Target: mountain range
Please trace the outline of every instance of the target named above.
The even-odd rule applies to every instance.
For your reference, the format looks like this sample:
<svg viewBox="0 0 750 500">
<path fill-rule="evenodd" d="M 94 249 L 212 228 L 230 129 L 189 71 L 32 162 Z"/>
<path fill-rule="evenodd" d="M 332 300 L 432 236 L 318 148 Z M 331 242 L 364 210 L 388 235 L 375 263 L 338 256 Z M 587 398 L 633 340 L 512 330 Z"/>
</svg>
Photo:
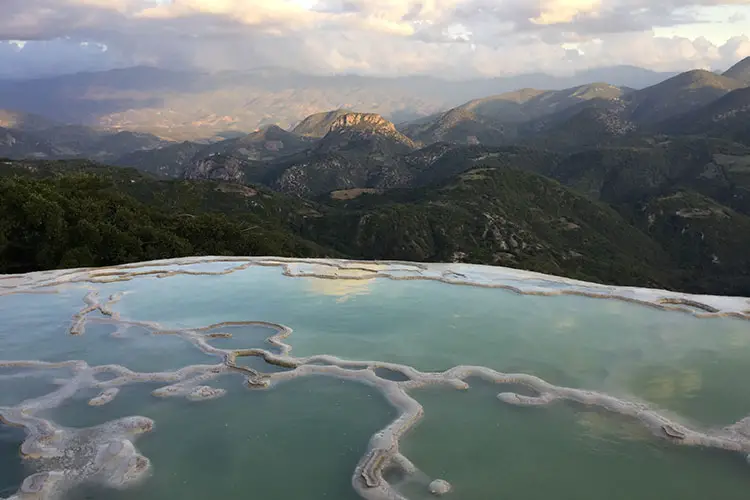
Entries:
<svg viewBox="0 0 750 500">
<path fill-rule="evenodd" d="M 609 141 L 622 135 L 640 132 L 682 134 L 708 130 L 709 124 L 688 125 L 720 115 L 726 115 L 721 124 L 711 123 L 722 137 L 732 133 L 731 129 L 741 126 L 742 102 L 750 63 L 745 59 L 721 75 L 699 69 L 676 75 L 639 90 L 609 83 L 590 83 L 559 90 L 521 89 L 470 100 L 453 108 L 397 123 L 396 130 L 416 146 L 441 142 L 495 146 L 519 143 L 554 149 L 572 148 Z M 183 163 L 186 151 L 197 152 L 200 148 L 194 144 L 178 145 L 163 137 L 179 137 L 183 126 L 170 121 L 176 110 L 160 111 L 148 122 L 163 129 L 159 136 L 137 131 L 140 126 L 130 122 L 97 122 L 109 126 L 66 125 L 55 119 L 55 115 L 92 121 L 81 114 L 92 110 L 90 102 L 115 105 L 116 96 L 155 91 L 175 95 L 181 92 L 204 92 L 216 85 L 238 84 L 241 80 L 234 74 L 192 76 L 145 68 L 59 77 L 60 81 L 39 80 L 20 85 L 0 82 L 0 103 L 21 91 L 30 94 L 13 104 L 25 103 L 35 92 L 48 91 L 46 97 L 34 100 L 37 104 L 48 99 L 59 99 L 65 103 L 44 108 L 46 116 L 24 111 L 0 111 L 0 125 L 3 129 L 0 155 L 13 158 L 34 156 L 48 158 L 84 157 L 109 162 L 125 157 L 121 164 L 137 165 L 147 161 L 141 152 L 166 147 Z M 294 120 L 285 114 L 297 109 L 291 99 L 281 117 L 267 114 L 263 102 L 244 103 L 243 110 L 266 113 L 265 124 L 248 135 L 240 132 L 236 123 L 209 130 L 197 144 L 218 142 L 200 153 L 201 159 L 206 160 L 217 153 L 232 158 L 234 151 L 240 151 L 241 161 L 266 161 L 302 151 L 314 141 L 324 139 L 335 121 L 345 115 L 377 115 L 361 109 L 346 109 L 352 103 L 343 103 L 343 108 L 316 113 Z M 420 95 L 426 97 L 458 89 L 450 98 L 478 91 L 483 86 L 497 88 L 504 84 L 498 79 L 478 82 L 424 82 Z M 266 79 L 277 78 L 276 89 L 296 85 L 306 79 L 294 73 L 270 71 L 253 73 L 250 81 L 270 87 Z M 355 81 L 365 87 L 377 81 L 351 77 L 331 78 L 316 77 L 318 88 L 325 82 L 340 88 Z M 415 79 L 390 79 L 388 85 L 407 88 Z M 384 106 L 379 93 L 367 95 L 377 109 Z M 166 163 L 176 163 L 161 151 L 155 154 Z M 203 130 L 203 120 L 192 120 L 195 131 Z M 515 77 L 513 82 L 542 78 L 533 76 Z M 648 73 L 634 71 L 643 82 Z M 180 106 L 179 112 L 188 112 L 191 106 Z M 681 115 L 694 112 L 687 122 Z M 134 106 L 123 113 L 140 112 Z M 620 69 L 620 78 L 628 79 L 625 71 Z M 90 104 L 80 106 L 81 99 Z"/>
<path fill-rule="evenodd" d="M 472 99 L 446 110 L 396 124 L 379 113 L 336 109 L 312 114 L 287 126 L 279 119 L 248 134 L 225 130 L 224 139 L 172 142 L 155 135 L 61 124 L 52 118 L 21 112 L 0 113 L 0 155 L 12 159 L 0 164 L 7 187 L 41 193 L 61 218 L 55 227 L 61 243 L 44 242 L 50 237 L 22 203 L 6 207 L 15 218 L 4 222 L 5 231 L 29 231 L 49 246 L 43 263 L 26 262 L 24 269 L 128 261 L 148 255 L 169 256 L 216 248 L 227 254 L 262 251 L 283 254 L 325 255 L 398 260 L 444 260 L 505 265 L 617 284 L 656 286 L 697 292 L 750 294 L 750 130 L 745 119 L 750 107 L 750 58 L 719 74 L 697 70 L 670 76 L 643 88 L 598 82 L 550 90 L 528 88 Z M 119 236 L 128 249 L 114 256 L 103 247 L 78 248 L 80 228 L 72 215 L 86 211 L 76 204 L 119 197 L 130 207 Z M 0 235 L 0 260 L 10 266 L 32 247 L 12 247 L 16 233 Z M 89 225 L 111 232 L 112 215 L 94 207 Z M 199 229 L 175 216 L 212 220 L 217 229 Z M 270 230 L 269 241 L 286 243 L 268 246 L 258 237 Z M 62 189 L 72 201 L 48 198 Z M 124 235 L 130 224 L 138 231 L 136 239 Z M 83 158 L 120 167 L 104 167 Z M 136 223 L 140 213 L 149 224 Z"/>
<path fill-rule="evenodd" d="M 45 116 L 60 122 L 80 124 L 100 128 L 150 133 L 169 140 L 195 140 L 253 131 L 265 125 L 276 124 L 287 129 L 310 115 L 338 108 L 379 114 L 396 123 L 442 111 L 469 100 L 522 88 L 567 88 L 595 81 L 606 81 L 616 85 L 638 88 L 649 86 L 671 75 L 628 66 L 621 66 L 580 72 L 566 77 L 536 74 L 468 81 L 448 81 L 430 77 L 379 78 L 349 75 L 315 76 L 277 68 L 267 68 L 244 72 L 225 72 L 212 74 L 188 71 L 171 71 L 147 67 L 128 68 L 102 72 L 67 75 L 23 81 L 0 81 L 0 109 L 11 109 Z"/>
<path fill-rule="evenodd" d="M 35 157 L 40 158 L 74 158 L 79 157 L 107 161 L 111 161 L 129 153 L 166 146 L 170 142 L 150 134 L 128 131 L 108 131 L 80 125 L 68 125 L 31 113 L 6 110 L 0 110 L 0 156 L 11 158 Z"/>
</svg>

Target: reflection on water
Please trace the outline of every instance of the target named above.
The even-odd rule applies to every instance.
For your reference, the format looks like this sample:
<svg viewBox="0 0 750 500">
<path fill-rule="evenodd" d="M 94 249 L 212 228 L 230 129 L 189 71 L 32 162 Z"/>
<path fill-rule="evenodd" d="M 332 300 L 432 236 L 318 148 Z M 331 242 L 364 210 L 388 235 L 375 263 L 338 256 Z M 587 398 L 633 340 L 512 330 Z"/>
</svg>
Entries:
<svg viewBox="0 0 750 500">
<path fill-rule="evenodd" d="M 695 370 L 664 367 L 660 370 L 653 369 L 662 373 L 656 373 L 647 379 L 642 390 L 642 395 L 647 399 L 653 401 L 659 401 L 679 398 L 690 398 L 701 389 L 702 382 L 700 372 Z"/>
<path fill-rule="evenodd" d="M 369 294 L 371 286 L 375 283 L 375 278 L 365 279 L 353 279 L 341 280 L 317 278 L 307 278 L 309 289 L 314 293 L 329 296 L 338 297 L 337 302 L 341 303 L 347 301 L 353 296 Z M 359 273 L 366 276 L 372 273 L 360 272 Z"/>
</svg>

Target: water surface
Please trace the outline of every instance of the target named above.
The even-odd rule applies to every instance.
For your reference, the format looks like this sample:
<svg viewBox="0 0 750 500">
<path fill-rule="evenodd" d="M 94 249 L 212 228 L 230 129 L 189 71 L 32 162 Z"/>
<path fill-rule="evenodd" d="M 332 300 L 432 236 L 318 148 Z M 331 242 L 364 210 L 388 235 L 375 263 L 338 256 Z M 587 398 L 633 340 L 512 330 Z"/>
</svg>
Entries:
<svg viewBox="0 0 750 500">
<path fill-rule="evenodd" d="M 140 276 L 124 282 L 66 284 L 56 294 L 0 296 L 0 358 L 5 360 L 84 361 L 92 366 L 118 364 L 137 372 L 170 371 L 195 364 L 220 364 L 223 357 L 207 354 L 181 336 L 155 334 L 147 324 L 123 325 L 96 311 L 89 314 L 84 335 L 70 336 L 71 318 L 84 307 L 83 296 L 95 289 L 101 299 L 125 292 L 111 307 L 123 320 L 158 322 L 160 329 L 232 334 L 230 338 L 212 338 L 208 343 L 222 349 L 258 348 L 281 352 L 265 340 L 275 329 L 261 325 L 213 325 L 226 322 L 256 321 L 282 324 L 294 330 L 287 340 L 295 357 L 330 354 L 349 359 L 400 363 L 424 371 L 443 371 L 458 365 L 480 365 L 502 372 L 534 374 L 555 385 L 602 391 L 624 399 L 643 402 L 692 427 L 702 429 L 729 425 L 750 413 L 750 323 L 743 319 L 705 318 L 621 301 L 574 296 L 527 296 L 504 290 L 446 284 L 434 281 L 373 279 L 343 280 L 286 277 L 280 268 L 253 266 L 225 275 Z M 356 499 L 351 477 L 373 434 L 398 415 L 376 386 L 324 376 L 297 378 L 266 390 L 249 389 L 238 372 L 207 382 L 228 393 L 212 401 L 155 398 L 150 392 L 168 384 L 162 382 L 126 385 L 111 403 L 93 408 L 87 402 L 100 391 L 86 388 L 39 415 L 65 428 L 86 428 L 135 414 L 153 419 L 155 429 L 137 440 L 137 449 L 153 463 L 148 478 L 122 491 L 87 482 L 67 492 L 68 499 L 105 498 L 119 500 L 256 496 L 260 498 Z M 527 408 L 504 404 L 495 397 L 499 391 L 524 392 L 517 387 L 502 387 L 471 378 L 469 391 L 434 386 L 410 391 L 424 407 L 425 417 L 402 441 L 401 450 L 423 473 L 422 479 L 395 484 L 405 498 L 430 498 L 425 482 L 440 477 L 454 485 L 448 498 L 533 500 L 547 498 L 582 500 L 649 498 L 664 500 L 745 499 L 750 488 L 750 469 L 743 454 L 675 445 L 656 437 L 637 422 L 599 409 L 562 402 L 547 407 Z M 69 369 L 0 368 L 0 405 L 11 406 L 53 391 L 72 375 Z M 44 467 L 17 456 L 24 432 L 0 423 L 0 497 L 12 494 L 29 472 Z M 211 263 L 200 266 L 163 266 L 165 270 L 217 272 L 237 265 Z M 241 358 L 245 366 L 270 373 L 280 371 L 257 358 Z M 380 370 L 375 373 L 388 380 L 405 380 L 402 374 Z M 558 281 L 538 282 L 534 286 L 563 287 Z"/>
</svg>

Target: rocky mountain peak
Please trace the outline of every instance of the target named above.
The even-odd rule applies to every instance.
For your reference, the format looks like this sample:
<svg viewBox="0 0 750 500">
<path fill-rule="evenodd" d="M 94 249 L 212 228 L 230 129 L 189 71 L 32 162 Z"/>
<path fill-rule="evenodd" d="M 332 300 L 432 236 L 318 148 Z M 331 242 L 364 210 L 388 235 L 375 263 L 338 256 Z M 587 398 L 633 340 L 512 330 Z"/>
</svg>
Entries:
<svg viewBox="0 0 750 500">
<path fill-rule="evenodd" d="M 340 109 L 331 111 L 313 114 L 301 121 L 297 126 L 292 129 L 292 132 L 300 136 L 315 138 L 322 138 L 329 132 L 334 121 L 341 116 L 349 113 L 345 110 Z"/>
<path fill-rule="evenodd" d="M 183 177 L 187 180 L 217 180 L 235 183 L 242 183 L 245 179 L 244 171 L 245 163 L 240 159 L 235 157 L 217 154 L 209 157 L 197 160 L 187 167 L 184 172 Z"/>
<path fill-rule="evenodd" d="M 330 131 L 337 131 L 341 129 L 346 129 L 353 128 L 363 130 L 369 130 L 374 132 L 394 134 L 398 134 L 395 125 L 378 114 L 372 113 L 357 113 L 353 112 L 344 114 L 336 118 L 331 125 Z"/>
<path fill-rule="evenodd" d="M 394 152 L 404 153 L 417 148 L 417 144 L 412 140 L 398 131 L 393 123 L 385 119 L 381 115 L 372 113 L 351 113 L 341 114 L 332 123 L 329 131 L 318 146 L 318 150 L 336 150 L 358 144 L 357 149 L 376 151 L 380 153 Z"/>
</svg>

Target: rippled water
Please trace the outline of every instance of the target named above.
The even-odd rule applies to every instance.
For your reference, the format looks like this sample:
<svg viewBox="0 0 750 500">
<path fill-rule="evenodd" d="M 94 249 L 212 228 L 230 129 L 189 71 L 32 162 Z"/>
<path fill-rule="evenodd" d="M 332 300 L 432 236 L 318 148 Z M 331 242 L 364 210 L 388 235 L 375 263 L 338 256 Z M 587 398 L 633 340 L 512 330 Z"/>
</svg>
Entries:
<svg viewBox="0 0 750 500">
<path fill-rule="evenodd" d="M 112 307 L 125 320 L 156 322 L 164 329 L 193 329 L 223 322 L 262 321 L 289 326 L 293 356 L 329 354 L 353 360 L 375 360 L 405 364 L 423 371 L 442 371 L 458 365 L 480 365 L 503 372 L 534 374 L 555 385 L 601 391 L 624 399 L 645 402 L 679 422 L 703 430 L 729 425 L 750 414 L 750 325 L 743 319 L 703 318 L 616 300 L 571 296 L 528 296 L 502 290 L 415 280 L 337 280 L 283 276 L 280 267 L 251 267 L 227 275 L 143 276 L 126 282 L 64 285 L 54 294 L 0 296 L 0 360 L 85 361 L 90 365 L 118 364 L 139 372 L 175 370 L 185 366 L 219 362 L 179 336 L 154 334 L 144 325 L 120 330 L 98 311 L 90 313 L 83 336 L 68 335 L 72 316 L 84 307 L 83 298 L 90 289 L 103 296 L 126 292 Z M 376 387 L 326 376 L 298 378 L 264 390 L 246 388 L 242 374 L 232 372 L 208 384 L 228 391 L 223 398 L 206 401 L 154 397 L 151 392 L 167 383 L 127 384 L 110 404 L 93 408 L 87 402 L 100 391 L 83 389 L 57 407 L 44 410 L 40 415 L 65 428 L 87 428 L 135 414 L 153 419 L 154 429 L 137 440 L 137 449 L 151 460 L 152 470 L 142 482 L 120 491 L 87 482 L 65 492 L 69 499 L 258 498 L 357 499 L 351 478 L 372 434 L 387 425 L 398 413 Z M 655 436 L 638 422 L 600 409 L 562 402 L 543 407 L 516 407 L 497 400 L 497 392 L 525 391 L 469 378 L 470 389 L 464 392 L 443 386 L 414 389 L 409 393 L 424 406 L 424 418 L 402 439 L 401 450 L 424 475 L 419 481 L 391 478 L 401 494 L 411 499 L 431 498 L 425 483 L 438 477 L 449 481 L 454 488 L 445 498 L 483 500 L 490 498 L 595 500 L 606 499 L 744 500 L 750 488 L 750 468 L 742 453 L 682 446 Z M 43 370 L 0 368 L 0 406 L 12 406 L 55 390 L 70 374 L 67 369 Z M 41 467 L 17 453 L 25 433 L 0 423 L 0 497 L 13 494 L 26 476 Z M 275 331 L 261 325 L 231 325 L 218 329 L 234 336 L 211 341 L 221 349 L 272 348 L 264 340 Z M 241 358 L 246 366 L 274 373 L 260 358 Z M 379 372 L 382 377 L 403 380 L 403 376 Z M 202 268 L 211 271 L 227 267 L 214 264 Z"/>
</svg>

